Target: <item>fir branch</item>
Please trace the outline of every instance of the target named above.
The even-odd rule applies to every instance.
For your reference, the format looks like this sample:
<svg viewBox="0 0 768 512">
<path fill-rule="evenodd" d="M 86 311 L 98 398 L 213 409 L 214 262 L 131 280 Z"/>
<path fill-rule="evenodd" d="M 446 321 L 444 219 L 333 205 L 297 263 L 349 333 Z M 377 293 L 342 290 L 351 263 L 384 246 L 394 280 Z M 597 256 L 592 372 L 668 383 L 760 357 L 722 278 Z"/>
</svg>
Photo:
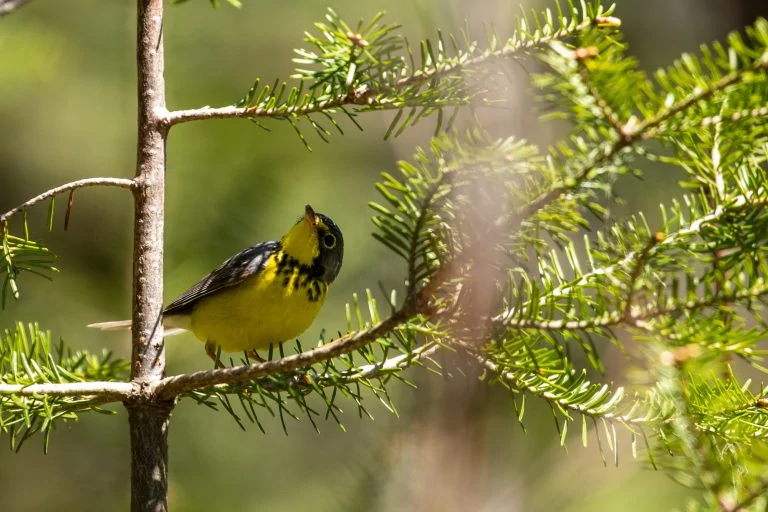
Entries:
<svg viewBox="0 0 768 512">
<path fill-rule="evenodd" d="M 2 376 L 0 376 L 0 395 L 12 395 L 26 397 L 39 397 L 43 395 L 58 397 L 88 397 L 99 399 L 102 403 L 122 401 L 141 392 L 138 384 L 129 382 L 97 381 L 62 383 L 45 383 L 24 385 L 20 384 L 2 384 Z"/>
<path fill-rule="evenodd" d="M 278 88 L 279 80 L 270 91 L 265 89 L 256 105 L 248 106 L 206 107 L 168 112 L 162 121 L 166 127 L 197 120 L 239 118 L 270 118 L 289 119 L 321 112 L 332 112 L 347 106 L 355 106 L 365 110 L 402 110 L 409 107 L 431 107 L 423 102 L 410 105 L 402 101 L 401 94 L 408 92 L 417 92 L 427 85 L 433 87 L 443 79 L 482 68 L 492 61 L 507 59 L 524 54 L 593 27 L 608 29 L 621 25 L 619 19 L 611 16 L 609 12 L 582 12 L 583 21 L 574 21 L 578 11 L 572 6 L 572 21 L 565 17 L 558 19 L 560 27 L 555 29 L 555 21 L 548 11 L 546 24 L 531 34 L 524 23 L 499 49 L 489 44 L 489 50 L 478 51 L 475 43 L 469 44 L 470 49 L 449 61 L 444 60 L 446 50 L 440 34 L 439 54 L 432 54 L 432 44 L 426 40 L 421 46 L 424 52 L 422 66 L 408 72 L 398 64 L 398 73 L 408 75 L 377 87 L 372 87 L 371 82 L 382 80 L 384 72 L 395 72 L 376 59 L 375 50 L 388 55 L 400 45 L 385 35 L 395 27 L 384 27 L 378 31 L 375 22 L 380 16 L 376 17 L 369 27 L 381 41 L 382 48 L 372 49 L 361 35 L 349 31 L 344 35 L 351 48 L 348 69 L 335 65 L 330 69 L 338 75 L 340 87 L 335 86 L 336 77 L 325 71 L 316 73 L 299 70 L 302 75 L 319 81 L 310 85 L 311 90 L 327 83 L 330 90 L 336 92 L 330 96 L 301 96 L 301 89 L 294 89 L 286 101 L 280 102 L 286 85 Z M 361 79 L 355 65 L 354 52 L 359 47 L 363 48 L 365 53 L 371 55 L 375 64 L 371 69 L 372 76 L 363 78 L 364 83 L 356 83 Z M 347 27 L 332 10 L 328 17 L 333 28 L 321 26 L 327 36 Z M 463 106 L 467 101 L 455 96 L 435 105 L 437 109 L 454 104 Z M 299 50 L 303 62 L 321 61 L 321 56 Z M 310 37 L 308 40 L 322 49 L 322 44 L 336 44 L 333 40 L 329 42 Z M 405 54 L 413 55 L 407 47 Z M 255 94 L 256 85 L 251 94 Z"/>
<path fill-rule="evenodd" d="M 589 152 L 589 156 L 582 165 L 572 170 L 561 180 L 539 197 L 531 201 L 522 209 L 510 218 L 499 231 L 516 230 L 522 222 L 547 207 L 559 198 L 577 189 L 591 178 L 593 174 L 604 166 L 616 160 L 624 150 L 635 147 L 639 143 L 648 141 L 663 135 L 667 121 L 680 117 L 686 112 L 722 91 L 744 82 L 768 69 L 768 49 L 761 34 L 768 32 L 768 23 L 759 19 L 754 29 L 748 29 L 761 53 L 756 56 L 749 54 L 750 61 L 746 66 L 738 68 L 708 83 L 704 87 L 698 86 L 692 87 L 690 92 L 670 105 L 660 105 L 660 110 L 640 122 L 633 116 L 621 124 L 614 115 L 609 123 L 620 136 L 613 140 L 607 140 L 599 144 Z M 591 97 L 600 104 L 602 97 L 593 86 L 590 91 L 598 96 Z M 742 42 L 739 53 L 747 53 Z M 572 53 L 562 58 L 573 59 L 576 54 Z M 603 99 L 603 108 L 609 108 Z"/>
<path fill-rule="evenodd" d="M 623 316 L 631 320 L 632 313 L 633 301 L 635 294 L 635 285 L 641 274 L 653 247 L 663 240 L 664 235 L 660 233 L 656 233 L 650 239 L 646 246 L 641 251 L 639 255 L 634 262 L 634 266 L 629 277 L 629 282 L 627 286 L 628 290 L 628 295 L 625 301 L 625 305 L 623 311 Z"/>
<path fill-rule="evenodd" d="M 721 205 L 712 211 L 696 218 L 687 226 L 668 234 L 659 233 L 659 237 L 663 240 L 654 243 L 653 250 L 659 249 L 666 246 L 673 246 L 684 242 L 686 238 L 700 234 L 704 228 L 722 221 L 730 215 L 754 209 L 755 210 L 768 206 L 768 198 L 754 198 L 742 195 L 734 197 L 727 206 Z M 598 267 L 589 272 L 582 273 L 575 281 L 565 283 L 552 290 L 549 294 L 557 296 L 566 296 L 580 286 L 588 284 L 595 278 L 601 276 L 608 276 L 629 265 L 636 265 L 646 250 L 645 248 L 639 251 L 631 251 L 614 263 L 609 265 Z"/>
<path fill-rule="evenodd" d="M 765 71 L 768 67 L 768 58 L 757 59 L 749 68 L 737 70 L 730 73 L 701 89 L 694 91 L 671 106 L 652 117 L 645 120 L 633 127 L 628 127 L 626 137 L 629 141 L 638 140 L 649 140 L 662 133 L 663 123 L 689 109 L 698 103 L 727 88 L 742 82 L 752 73 Z"/>
<path fill-rule="evenodd" d="M 162 122 L 168 127 L 188 122 L 202 120 L 241 118 L 251 119 L 266 118 L 285 118 L 307 116 L 314 113 L 324 112 L 351 105 L 370 105 L 370 95 L 363 90 L 359 91 L 352 91 L 344 95 L 321 101 L 287 107 L 282 105 L 278 105 L 270 107 L 255 106 L 251 107 L 239 107 L 234 105 L 215 108 L 207 106 L 195 109 L 170 111 L 164 117 Z"/>
<path fill-rule="evenodd" d="M 257 387 L 267 391 L 284 391 L 290 388 L 313 390 L 330 387 L 335 388 L 342 386 L 379 378 L 399 372 L 415 365 L 420 365 L 432 356 L 440 349 L 440 345 L 433 343 L 425 343 L 409 353 L 397 355 L 383 360 L 379 362 L 357 366 L 335 374 L 325 373 L 314 373 L 303 371 L 284 373 L 288 378 L 279 382 L 263 377 L 259 377 L 247 380 L 247 387 Z M 181 394 L 196 393 L 203 395 L 214 392 L 229 393 L 239 393 L 243 390 L 235 383 L 228 381 L 227 382 L 180 392 Z M 164 388 L 158 388 L 164 397 L 168 392 Z"/>
<path fill-rule="evenodd" d="M 573 53 L 573 58 L 577 60 L 579 64 L 579 74 L 590 95 L 594 100 L 600 110 L 603 117 L 613 129 L 620 138 L 626 137 L 626 125 L 619 117 L 602 94 L 594 85 L 590 77 L 590 73 L 586 61 L 596 56 L 597 48 L 578 48 Z"/>
<path fill-rule="evenodd" d="M 16 207 L 0 215 L 0 232 L 11 217 L 41 202 L 60 194 L 81 188 L 97 186 L 106 186 L 132 189 L 135 185 L 134 181 L 130 179 L 112 178 L 88 178 L 75 181 L 50 189 L 28 200 Z"/>
<path fill-rule="evenodd" d="M 120 359 L 116 359 L 108 352 L 96 355 L 81 351 L 74 352 L 60 341 L 57 345 L 52 345 L 50 333 L 41 331 L 34 323 L 26 329 L 17 322 L 14 332 L 6 331 L 0 339 L 0 432 L 7 433 L 13 447 L 17 449 L 34 434 L 39 432 L 44 434 L 46 447 L 52 429 L 58 422 L 75 419 L 79 413 L 91 411 L 103 411 L 102 406 L 108 403 L 126 399 L 138 392 L 138 385 L 120 381 L 127 377 L 129 363 Z"/>
<path fill-rule="evenodd" d="M 765 297 L 768 293 L 768 283 L 761 280 L 754 286 L 731 293 L 722 293 L 709 297 L 678 302 L 664 308 L 632 308 L 631 312 L 619 312 L 609 313 L 595 318 L 583 320 L 569 320 L 565 319 L 551 320 L 525 318 L 519 319 L 512 317 L 509 312 L 494 317 L 493 322 L 495 326 L 510 329 L 534 329 L 548 331 L 579 331 L 623 325 L 640 328 L 647 331 L 654 330 L 647 322 L 664 316 L 673 316 L 688 312 L 692 312 L 705 308 L 747 302 Z"/>
<path fill-rule="evenodd" d="M 636 394 L 628 400 L 622 386 L 612 390 L 607 384 L 597 384 L 586 380 L 586 371 L 577 372 L 566 365 L 553 372 L 535 368 L 528 370 L 511 369 L 495 361 L 489 355 L 469 344 L 455 340 L 451 343 L 457 346 L 475 360 L 493 377 L 514 393 L 523 393 L 523 402 L 519 408 L 515 401 L 515 411 L 522 426 L 525 409 L 525 396 L 529 395 L 543 400 L 550 405 L 555 416 L 556 426 L 560 435 L 560 444 L 564 447 L 569 428 L 568 424 L 575 421 L 574 413 L 581 415 L 582 431 L 582 444 L 587 447 L 587 417 L 593 421 L 599 449 L 604 463 L 603 448 L 600 438 L 598 422 L 602 423 L 609 441 L 609 449 L 614 453 L 614 463 L 618 464 L 618 439 L 614 425 L 619 424 L 632 434 L 632 455 L 637 457 L 635 445 L 637 436 L 643 437 L 648 443 L 646 430 L 653 431 L 670 420 L 669 412 L 659 400 L 658 394 L 652 391 L 645 394 Z M 558 420 L 558 412 L 564 421 L 561 425 Z"/>
<path fill-rule="evenodd" d="M 286 374 L 338 356 L 352 352 L 377 339 L 387 336 L 417 313 L 405 307 L 393 313 L 390 317 L 366 330 L 354 332 L 314 349 L 272 361 L 223 369 L 214 369 L 167 377 L 151 385 L 151 392 L 162 399 L 169 399 L 188 391 L 218 384 L 244 382 L 261 377 L 277 374 Z"/>
</svg>

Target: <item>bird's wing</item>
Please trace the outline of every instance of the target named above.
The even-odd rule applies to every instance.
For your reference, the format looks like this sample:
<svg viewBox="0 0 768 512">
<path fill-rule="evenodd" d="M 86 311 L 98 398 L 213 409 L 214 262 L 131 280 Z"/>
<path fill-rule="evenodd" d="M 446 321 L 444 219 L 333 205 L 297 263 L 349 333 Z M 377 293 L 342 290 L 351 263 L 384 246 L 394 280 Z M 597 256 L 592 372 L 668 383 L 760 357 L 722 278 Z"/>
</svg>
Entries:
<svg viewBox="0 0 768 512">
<path fill-rule="evenodd" d="M 231 257 L 168 305 L 164 311 L 164 315 L 183 314 L 188 313 L 188 308 L 200 299 L 222 289 L 236 285 L 248 278 L 257 274 L 262 270 L 267 260 L 279 247 L 279 242 L 264 242 L 243 250 Z"/>
</svg>

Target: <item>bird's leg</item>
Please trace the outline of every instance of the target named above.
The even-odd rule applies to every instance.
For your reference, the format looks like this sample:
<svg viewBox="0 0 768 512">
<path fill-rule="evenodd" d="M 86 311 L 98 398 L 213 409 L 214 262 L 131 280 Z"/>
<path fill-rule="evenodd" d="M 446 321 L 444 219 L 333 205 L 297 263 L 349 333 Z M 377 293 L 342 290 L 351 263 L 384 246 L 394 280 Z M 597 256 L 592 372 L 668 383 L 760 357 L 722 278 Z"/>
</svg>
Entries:
<svg viewBox="0 0 768 512">
<path fill-rule="evenodd" d="M 223 368 L 225 367 L 221 362 L 218 356 L 217 351 L 217 345 L 213 342 L 209 341 L 205 343 L 205 349 L 206 353 L 214 362 L 215 368 Z"/>
<path fill-rule="evenodd" d="M 259 355 L 256 350 L 246 350 L 245 353 L 249 359 L 250 358 L 257 360 L 259 363 L 263 363 L 267 361 Z"/>
</svg>

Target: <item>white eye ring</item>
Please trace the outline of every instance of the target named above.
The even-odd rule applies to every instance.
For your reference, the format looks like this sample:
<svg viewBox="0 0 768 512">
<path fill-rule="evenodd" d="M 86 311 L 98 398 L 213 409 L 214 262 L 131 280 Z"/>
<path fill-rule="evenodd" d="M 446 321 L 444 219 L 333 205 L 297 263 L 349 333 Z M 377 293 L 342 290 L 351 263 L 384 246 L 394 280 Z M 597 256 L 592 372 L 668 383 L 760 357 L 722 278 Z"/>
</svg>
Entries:
<svg viewBox="0 0 768 512">
<path fill-rule="evenodd" d="M 335 247 L 336 243 L 336 237 L 330 233 L 326 233 L 322 238 L 322 242 L 325 248 L 329 249 L 333 249 Z"/>
</svg>

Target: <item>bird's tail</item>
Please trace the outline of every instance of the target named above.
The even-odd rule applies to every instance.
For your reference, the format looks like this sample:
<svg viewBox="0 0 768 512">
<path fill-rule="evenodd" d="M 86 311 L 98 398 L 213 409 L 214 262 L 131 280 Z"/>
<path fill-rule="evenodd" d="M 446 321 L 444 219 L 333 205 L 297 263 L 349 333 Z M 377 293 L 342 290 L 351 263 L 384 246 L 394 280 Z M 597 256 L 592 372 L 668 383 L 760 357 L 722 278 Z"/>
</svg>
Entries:
<svg viewBox="0 0 768 512">
<path fill-rule="evenodd" d="M 119 321 L 112 321 L 89 324 L 87 327 L 107 331 L 130 330 L 132 326 L 132 322 L 129 320 L 121 320 Z M 165 325 L 164 336 L 171 336 L 179 334 L 188 329 L 180 328 L 182 327 L 169 326 L 168 322 L 164 322 Z"/>
<path fill-rule="evenodd" d="M 120 321 L 112 321 L 96 323 L 90 324 L 86 326 L 89 328 L 93 328 L 98 329 L 104 331 L 127 330 L 131 329 L 132 324 L 131 320 L 122 320 Z"/>
</svg>

